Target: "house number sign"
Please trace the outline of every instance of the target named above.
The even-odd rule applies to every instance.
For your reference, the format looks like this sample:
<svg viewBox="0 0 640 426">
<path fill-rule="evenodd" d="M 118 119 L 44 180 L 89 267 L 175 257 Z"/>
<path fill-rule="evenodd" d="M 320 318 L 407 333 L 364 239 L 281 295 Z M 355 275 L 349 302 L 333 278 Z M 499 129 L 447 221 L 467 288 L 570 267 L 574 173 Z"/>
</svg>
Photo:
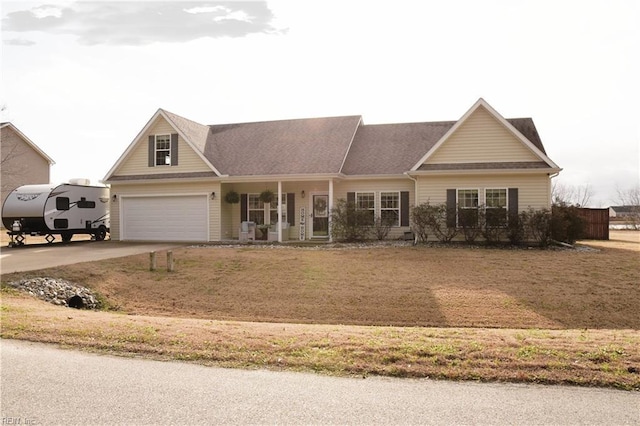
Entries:
<svg viewBox="0 0 640 426">
<path fill-rule="evenodd" d="M 305 207 L 301 207 L 300 210 L 300 219 L 299 234 L 299 238 L 301 241 L 305 240 L 306 234 L 305 236 L 306 230 L 306 212 Z"/>
</svg>

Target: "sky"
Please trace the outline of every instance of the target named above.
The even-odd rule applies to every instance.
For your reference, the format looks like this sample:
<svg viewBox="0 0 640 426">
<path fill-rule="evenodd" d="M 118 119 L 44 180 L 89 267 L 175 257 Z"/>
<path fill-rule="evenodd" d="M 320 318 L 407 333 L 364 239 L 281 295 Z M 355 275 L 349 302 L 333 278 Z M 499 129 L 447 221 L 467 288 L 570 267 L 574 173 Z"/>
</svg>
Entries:
<svg viewBox="0 0 640 426">
<path fill-rule="evenodd" d="M 564 170 L 553 181 L 567 188 L 588 188 L 592 194 L 590 207 L 617 205 L 617 191 L 640 185 L 640 3 L 636 0 L 455 0 L 451 1 L 407 0 L 284 0 L 243 2 L 191 1 L 1 1 L 1 59 L 0 104 L 4 107 L 0 121 L 10 121 L 57 163 L 50 170 L 53 184 L 81 177 L 100 182 L 159 107 L 203 124 L 216 124 L 361 114 L 365 124 L 458 120 L 481 96 L 505 118 L 532 117 L 550 158 Z"/>
</svg>

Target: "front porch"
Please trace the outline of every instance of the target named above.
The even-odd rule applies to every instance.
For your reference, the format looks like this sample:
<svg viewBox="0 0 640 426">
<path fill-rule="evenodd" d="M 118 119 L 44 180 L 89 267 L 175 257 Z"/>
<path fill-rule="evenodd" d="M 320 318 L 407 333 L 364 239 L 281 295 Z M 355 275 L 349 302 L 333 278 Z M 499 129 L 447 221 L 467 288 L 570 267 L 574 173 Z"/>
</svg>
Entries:
<svg viewBox="0 0 640 426">
<path fill-rule="evenodd" d="M 333 207 L 334 190 L 333 180 L 309 181 L 247 182 L 221 183 L 220 217 L 221 229 L 221 241 L 254 241 L 275 242 L 314 241 L 318 242 L 331 241 L 330 224 L 330 212 Z M 228 196 L 233 192 L 238 196 Z"/>
</svg>

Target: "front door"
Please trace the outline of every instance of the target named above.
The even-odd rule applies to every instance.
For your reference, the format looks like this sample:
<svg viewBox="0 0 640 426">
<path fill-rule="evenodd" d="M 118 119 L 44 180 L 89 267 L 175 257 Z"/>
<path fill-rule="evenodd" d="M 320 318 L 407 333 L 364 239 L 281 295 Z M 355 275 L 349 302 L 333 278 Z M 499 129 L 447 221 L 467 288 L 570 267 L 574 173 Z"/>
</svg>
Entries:
<svg viewBox="0 0 640 426">
<path fill-rule="evenodd" d="M 327 238 L 329 235 L 329 218 L 328 199 L 328 195 L 324 194 L 314 194 L 312 197 L 312 214 L 313 218 L 312 223 L 312 238 Z"/>
</svg>

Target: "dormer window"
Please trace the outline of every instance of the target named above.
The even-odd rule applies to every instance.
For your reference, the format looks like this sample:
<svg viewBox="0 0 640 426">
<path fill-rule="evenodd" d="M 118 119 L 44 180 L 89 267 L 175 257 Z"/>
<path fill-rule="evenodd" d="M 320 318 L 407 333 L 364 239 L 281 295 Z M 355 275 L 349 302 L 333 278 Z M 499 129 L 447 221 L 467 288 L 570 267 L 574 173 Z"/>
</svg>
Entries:
<svg viewBox="0 0 640 426">
<path fill-rule="evenodd" d="M 155 166 L 167 165 L 171 165 L 171 138 L 169 134 L 165 135 L 155 135 Z"/>
<path fill-rule="evenodd" d="M 148 136 L 148 167 L 167 166 L 178 166 L 178 134 L 174 133 L 175 134 L 160 134 L 156 135 L 152 134 Z"/>
</svg>

